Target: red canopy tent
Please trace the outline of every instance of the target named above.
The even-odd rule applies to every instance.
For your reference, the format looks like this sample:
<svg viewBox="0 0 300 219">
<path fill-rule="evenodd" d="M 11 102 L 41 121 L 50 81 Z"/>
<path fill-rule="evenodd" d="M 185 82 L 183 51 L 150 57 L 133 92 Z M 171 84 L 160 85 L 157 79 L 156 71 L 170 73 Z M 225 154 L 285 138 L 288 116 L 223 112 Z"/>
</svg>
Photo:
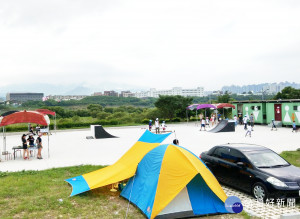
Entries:
<svg viewBox="0 0 300 219">
<path fill-rule="evenodd" d="M 231 108 L 235 109 L 235 106 L 229 103 L 219 103 L 218 105 L 217 103 L 217 108 Z"/>
<path fill-rule="evenodd" d="M 47 109 L 36 109 L 38 110 L 34 110 L 43 114 L 46 114 L 55 116 L 57 114 L 55 112 Z"/>
<path fill-rule="evenodd" d="M 56 112 L 46 109 L 36 109 L 38 110 L 34 110 L 36 111 L 46 115 L 50 115 L 54 116 L 54 129 L 56 133 Z"/>
<path fill-rule="evenodd" d="M 16 112 L 11 114 L 7 116 L 4 116 L 0 123 L 0 127 L 18 123 L 33 123 L 40 124 L 44 126 L 48 126 L 49 122 L 49 120 L 48 115 L 46 118 L 44 114 L 38 112 L 32 111 L 23 111 L 21 112 Z"/>
<path fill-rule="evenodd" d="M 217 107 L 216 105 L 217 109 L 223 109 L 223 116 L 225 116 L 224 113 L 224 107 L 226 109 L 231 108 L 235 109 L 235 106 L 229 103 L 219 103 L 218 105 L 217 103 Z"/>
<path fill-rule="evenodd" d="M 5 126 L 13 124 L 22 123 L 33 123 L 40 124 L 44 126 L 49 126 L 50 122 L 50 120 L 48 116 L 38 112 L 34 111 L 28 111 L 24 110 L 26 111 L 12 113 L 12 114 L 2 117 L 0 117 L 0 127 L 3 127 L 3 150 L 6 151 L 6 141 Z M 49 156 L 49 132 L 48 134 L 48 158 Z"/>
</svg>

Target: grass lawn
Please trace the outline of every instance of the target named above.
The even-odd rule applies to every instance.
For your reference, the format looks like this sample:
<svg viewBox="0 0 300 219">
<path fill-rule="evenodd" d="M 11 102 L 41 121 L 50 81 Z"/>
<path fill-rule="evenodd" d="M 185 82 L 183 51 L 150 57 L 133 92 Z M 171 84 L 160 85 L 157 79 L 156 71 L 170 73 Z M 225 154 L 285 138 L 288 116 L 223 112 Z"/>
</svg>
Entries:
<svg viewBox="0 0 300 219">
<path fill-rule="evenodd" d="M 130 204 L 128 206 L 128 201 L 120 197 L 118 192 L 110 192 L 110 187 L 105 187 L 84 193 L 73 197 L 69 197 L 73 188 L 64 180 L 68 178 L 99 169 L 102 166 L 96 166 L 86 165 L 75 167 L 57 168 L 41 171 L 25 171 L 8 173 L 4 172 L 0 172 L 0 203 L 1 209 L 0 214 L 0 218 L 104 218 L 125 218 L 127 209 L 128 208 L 127 218 L 145 218 L 138 208 Z M 217 218 L 231 219 L 232 218 L 249 218 L 243 211 L 240 215 L 219 215 L 211 216 L 212 219 Z"/>
<path fill-rule="evenodd" d="M 63 180 L 102 168 L 102 166 L 96 166 L 86 165 L 81 166 L 61 168 L 57 168 L 41 171 L 26 171 L 6 173 L 7 172 L 0 172 L 0 203 L 1 209 L 0 214 L 0 218 L 105 218 L 125 218 L 128 207 L 128 213 L 127 218 L 145 218 L 138 208 L 130 204 L 128 206 L 128 201 L 120 197 L 118 192 L 114 193 L 109 191 L 111 187 L 105 187 L 84 193 L 73 197 L 69 197 L 72 189 L 70 185 Z M 300 151 L 285 151 L 280 154 L 291 163 L 300 167 Z M 245 212 L 235 215 L 218 215 L 208 217 L 211 218 L 222 218 L 226 219 L 233 218 L 250 218 Z"/>
<path fill-rule="evenodd" d="M 300 167 L 300 150 L 296 150 L 298 151 L 283 151 L 280 155 L 289 162 L 294 165 L 298 167 Z"/>
<path fill-rule="evenodd" d="M 69 197 L 72 190 L 68 183 L 63 180 L 65 179 L 101 168 L 101 166 L 77 166 L 79 167 L 58 168 L 41 171 L 24 171 L 12 173 L 0 173 L 0 203 L 1 209 L 0 214 L 0 218 L 125 218 L 128 201 L 119 197 L 119 193 L 111 193 L 108 188 L 103 188 L 85 193 L 74 197 Z M 128 218 L 142 218 L 143 216 L 135 206 L 129 204 Z"/>
</svg>

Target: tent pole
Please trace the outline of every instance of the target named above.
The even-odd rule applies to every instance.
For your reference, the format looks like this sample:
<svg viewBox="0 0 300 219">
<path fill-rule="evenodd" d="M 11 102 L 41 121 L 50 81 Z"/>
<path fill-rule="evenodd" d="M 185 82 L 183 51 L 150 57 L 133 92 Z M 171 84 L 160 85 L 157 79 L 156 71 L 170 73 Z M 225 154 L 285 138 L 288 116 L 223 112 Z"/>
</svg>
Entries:
<svg viewBox="0 0 300 219">
<path fill-rule="evenodd" d="M 54 125 L 55 135 L 56 133 L 56 112 L 54 118 L 55 119 L 54 121 Z"/>
<path fill-rule="evenodd" d="M 187 124 L 188 126 L 188 110 L 186 110 L 186 112 Z"/>
<path fill-rule="evenodd" d="M 3 146 L 4 144 L 4 126 L 2 127 L 3 129 L 3 134 L 2 132 L 3 136 Z M 1 146 L 0 149 L 0 163 L 2 161 L 1 157 L 2 155 L 1 150 Z"/>
<path fill-rule="evenodd" d="M 197 109 L 196 110 L 196 124 L 198 127 L 198 122 Z"/>
<path fill-rule="evenodd" d="M 49 145 L 50 147 L 49 142 L 49 136 L 50 128 L 50 124 L 48 127 L 48 133 L 47 131 L 48 139 L 48 159 L 50 158 L 50 154 Z"/>
<path fill-rule="evenodd" d="M 4 132 L 4 143 L 3 147 L 4 149 L 2 150 L 6 151 L 6 133 L 5 126 L 3 126 Z"/>
<path fill-rule="evenodd" d="M 225 118 L 224 110 L 224 106 L 223 109 L 223 118 Z"/>
</svg>

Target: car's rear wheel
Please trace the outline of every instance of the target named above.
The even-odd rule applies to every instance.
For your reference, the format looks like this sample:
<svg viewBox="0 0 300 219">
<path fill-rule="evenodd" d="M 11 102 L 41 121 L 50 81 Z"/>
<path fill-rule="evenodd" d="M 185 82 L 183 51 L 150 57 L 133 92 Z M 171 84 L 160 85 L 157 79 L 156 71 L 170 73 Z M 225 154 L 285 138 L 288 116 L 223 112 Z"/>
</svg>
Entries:
<svg viewBox="0 0 300 219">
<path fill-rule="evenodd" d="M 254 184 L 252 188 L 252 193 L 255 198 L 260 201 L 260 200 L 264 201 L 266 200 L 268 196 L 268 192 L 264 184 L 263 184 L 259 182 L 258 182 Z"/>
</svg>

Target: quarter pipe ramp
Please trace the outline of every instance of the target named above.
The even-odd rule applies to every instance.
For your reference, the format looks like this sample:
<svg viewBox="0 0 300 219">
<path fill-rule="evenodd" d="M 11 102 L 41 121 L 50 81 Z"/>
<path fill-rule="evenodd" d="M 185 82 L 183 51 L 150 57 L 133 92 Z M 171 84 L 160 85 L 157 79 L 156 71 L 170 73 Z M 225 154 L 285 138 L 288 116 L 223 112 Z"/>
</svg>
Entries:
<svg viewBox="0 0 300 219">
<path fill-rule="evenodd" d="M 226 120 L 221 120 L 221 122 L 214 128 L 208 131 L 213 133 L 224 132 L 235 132 L 235 123 L 234 121 Z"/>
</svg>

